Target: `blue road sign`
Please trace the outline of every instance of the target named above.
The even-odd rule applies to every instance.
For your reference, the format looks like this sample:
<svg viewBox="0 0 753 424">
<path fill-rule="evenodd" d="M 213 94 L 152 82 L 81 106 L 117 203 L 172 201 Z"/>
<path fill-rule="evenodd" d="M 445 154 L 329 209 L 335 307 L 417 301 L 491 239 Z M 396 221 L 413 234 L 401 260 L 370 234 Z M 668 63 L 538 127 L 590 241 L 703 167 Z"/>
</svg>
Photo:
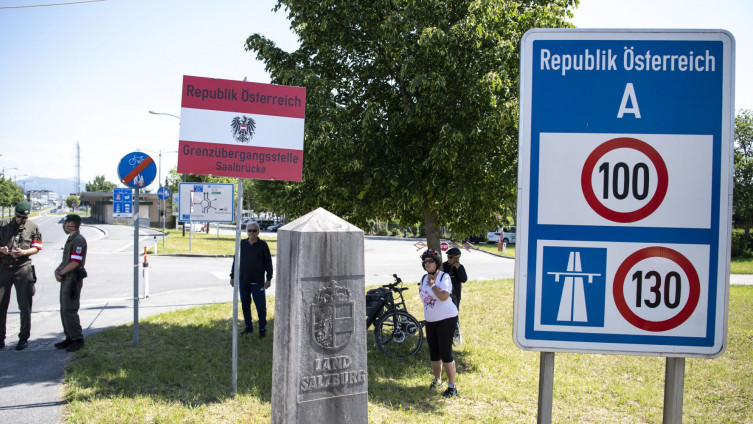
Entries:
<svg viewBox="0 0 753 424">
<path fill-rule="evenodd" d="M 126 188 L 113 188 L 113 218 L 129 218 L 133 215 L 132 206 L 132 193 L 130 189 Z"/>
<path fill-rule="evenodd" d="M 133 152 L 124 156 L 121 160 L 118 166 L 118 175 L 122 183 L 131 188 L 140 189 L 144 188 L 153 182 L 157 173 L 156 165 L 150 156 L 142 152 Z"/>
<path fill-rule="evenodd" d="M 724 31 L 626 30 L 622 31 L 563 30 L 531 30 L 522 39 L 519 165 L 518 231 L 514 334 L 517 345 L 527 350 L 649 354 L 681 356 L 717 356 L 726 345 L 729 256 L 728 246 L 732 173 L 734 40 Z"/>
<path fill-rule="evenodd" d="M 168 199 L 170 197 L 171 193 L 171 192 L 168 187 L 164 186 L 159 188 L 157 192 L 158 196 L 159 199 L 164 200 Z"/>
</svg>

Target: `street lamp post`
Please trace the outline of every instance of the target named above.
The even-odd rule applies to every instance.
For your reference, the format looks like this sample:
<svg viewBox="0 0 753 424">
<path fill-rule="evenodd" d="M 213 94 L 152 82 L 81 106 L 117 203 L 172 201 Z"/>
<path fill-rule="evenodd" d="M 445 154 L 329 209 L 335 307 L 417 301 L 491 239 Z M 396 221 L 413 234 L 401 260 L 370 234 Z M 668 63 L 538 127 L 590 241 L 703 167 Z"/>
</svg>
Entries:
<svg viewBox="0 0 753 424">
<path fill-rule="evenodd" d="M 158 155 L 158 183 L 159 181 L 158 197 L 161 196 L 159 193 L 162 187 L 161 172 L 161 158 L 163 154 L 172 153 L 177 153 L 178 151 L 161 152 L 161 149 L 157 152 L 141 149 L 136 149 L 139 151 L 157 153 Z M 163 240 L 163 249 L 165 246 L 165 214 L 164 199 L 159 198 L 160 212 L 160 222 L 162 227 L 163 233 L 162 242 Z M 154 113 L 151 110 L 150 113 Z"/>
<path fill-rule="evenodd" d="M 149 110 L 148 113 L 156 115 L 161 115 L 170 116 L 176 118 L 180 120 L 180 116 L 168 113 L 158 112 L 152 111 L 154 110 Z M 165 231 L 164 216 L 166 210 L 161 218 L 162 219 L 163 233 L 163 247 L 164 249 L 165 237 Z M 185 238 L 185 223 L 183 226 L 183 235 Z M 161 168 L 161 150 L 160 152 L 160 170 Z M 177 151 L 172 151 L 170 152 L 164 152 L 167 153 L 177 153 Z M 160 204 L 164 205 L 164 200 L 160 199 L 163 202 Z M 178 221 L 176 217 L 176 229 Z M 185 181 L 185 174 L 182 179 Z M 161 175 L 159 179 L 161 180 Z M 160 180 L 160 185 L 162 183 Z"/>
</svg>

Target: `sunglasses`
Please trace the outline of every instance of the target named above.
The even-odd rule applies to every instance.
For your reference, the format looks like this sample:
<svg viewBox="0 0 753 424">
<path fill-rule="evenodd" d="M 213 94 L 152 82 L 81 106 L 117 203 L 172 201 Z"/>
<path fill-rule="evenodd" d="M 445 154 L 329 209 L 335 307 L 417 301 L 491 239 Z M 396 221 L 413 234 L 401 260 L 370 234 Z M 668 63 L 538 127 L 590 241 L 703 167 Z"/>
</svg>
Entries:
<svg viewBox="0 0 753 424">
<path fill-rule="evenodd" d="M 422 263 L 434 263 L 436 262 L 432 259 L 426 259 L 422 261 L 424 262 Z"/>
<path fill-rule="evenodd" d="M 246 231 L 250 233 L 255 233 L 259 231 L 258 229 L 250 229 Z"/>
</svg>

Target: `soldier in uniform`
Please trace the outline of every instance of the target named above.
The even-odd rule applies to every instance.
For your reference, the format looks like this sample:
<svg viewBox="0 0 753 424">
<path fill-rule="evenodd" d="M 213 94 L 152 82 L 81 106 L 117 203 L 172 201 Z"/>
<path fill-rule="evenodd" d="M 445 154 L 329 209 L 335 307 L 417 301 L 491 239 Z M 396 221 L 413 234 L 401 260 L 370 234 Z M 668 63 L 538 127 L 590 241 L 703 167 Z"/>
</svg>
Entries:
<svg viewBox="0 0 753 424">
<path fill-rule="evenodd" d="M 42 237 L 38 227 L 33 221 L 27 219 L 32 205 L 25 200 L 16 205 L 14 217 L 10 217 L 0 221 L 0 350 L 5 347 L 6 324 L 11 288 L 15 287 L 21 323 L 18 342 L 15 350 L 24 350 L 28 345 L 30 334 L 32 300 L 35 290 L 36 275 L 30 257 L 42 249 Z"/>
<path fill-rule="evenodd" d="M 63 252 L 62 263 L 55 269 L 55 279 L 61 283 L 60 290 L 60 311 L 62 324 L 66 338 L 54 345 L 57 349 L 65 349 L 70 352 L 78 351 L 84 344 L 83 334 L 78 313 L 80 305 L 80 296 L 83 280 L 86 276 L 84 269 L 87 250 L 87 243 L 85 239 L 80 233 L 81 217 L 76 214 L 68 214 L 64 222 L 64 230 L 68 235 Z"/>
</svg>

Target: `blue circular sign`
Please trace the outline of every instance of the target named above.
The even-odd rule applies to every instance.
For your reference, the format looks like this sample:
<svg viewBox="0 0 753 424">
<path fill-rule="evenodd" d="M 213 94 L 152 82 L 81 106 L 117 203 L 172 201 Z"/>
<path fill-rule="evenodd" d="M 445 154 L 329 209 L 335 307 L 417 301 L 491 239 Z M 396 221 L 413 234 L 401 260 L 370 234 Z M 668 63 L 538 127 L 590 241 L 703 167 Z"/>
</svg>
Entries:
<svg viewBox="0 0 753 424">
<path fill-rule="evenodd" d="M 157 173 L 157 168 L 153 159 L 145 153 L 141 152 L 133 152 L 124 156 L 121 160 L 118 166 L 118 175 L 122 183 L 131 188 L 138 189 L 144 188 L 153 182 Z"/>
<path fill-rule="evenodd" d="M 164 200 L 168 199 L 170 197 L 171 193 L 171 192 L 168 187 L 164 186 L 159 188 L 157 192 L 158 196 L 159 199 Z"/>
</svg>

